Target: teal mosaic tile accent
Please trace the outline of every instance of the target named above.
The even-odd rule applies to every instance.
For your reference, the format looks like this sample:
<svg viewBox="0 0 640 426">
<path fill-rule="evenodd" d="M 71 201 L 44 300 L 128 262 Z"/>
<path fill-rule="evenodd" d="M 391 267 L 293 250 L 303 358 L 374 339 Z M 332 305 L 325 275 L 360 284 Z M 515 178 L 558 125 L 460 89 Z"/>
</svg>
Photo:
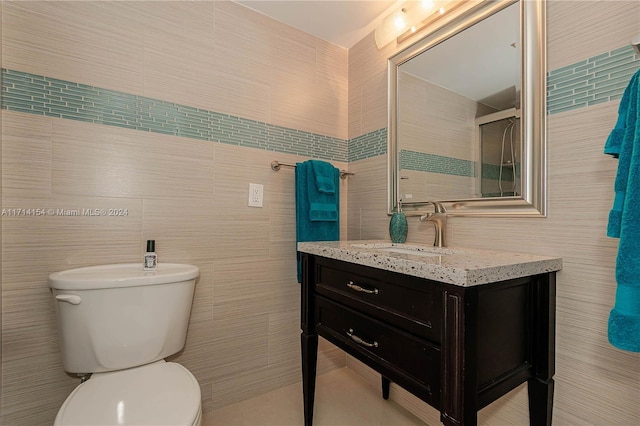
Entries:
<svg viewBox="0 0 640 426">
<path fill-rule="evenodd" d="M 500 171 L 501 167 L 498 165 L 486 163 L 482 163 L 482 179 L 499 180 L 500 178 Z M 505 181 L 513 181 L 513 171 L 510 166 L 506 166 L 502 168 L 502 180 Z M 520 163 L 516 163 L 516 177 L 520 178 Z"/>
<path fill-rule="evenodd" d="M 475 170 L 475 163 L 472 161 L 443 156 L 420 152 L 405 150 L 401 150 L 399 155 L 400 169 L 428 172 L 461 176 L 474 177 L 476 173 Z"/>
<path fill-rule="evenodd" d="M 349 140 L 348 143 L 348 156 L 349 162 L 356 161 L 386 154 L 387 150 L 387 130 L 385 127 Z"/>
<path fill-rule="evenodd" d="M 294 154 L 333 161 L 351 162 L 387 154 L 387 128 L 382 128 L 349 140 L 330 137 L 165 101 L 2 68 L 2 109 L 172 135 L 278 152 Z M 640 57 L 629 45 L 547 73 L 547 113 L 553 114 L 620 99 L 631 77 L 640 67 Z M 474 176 L 474 164 L 469 161 L 406 151 L 401 154 L 401 168 L 465 176 Z"/>
<path fill-rule="evenodd" d="M 620 99 L 633 74 L 640 69 L 640 57 L 631 46 L 626 46 L 547 73 L 547 111 L 549 115 L 562 112 Z"/>
<path fill-rule="evenodd" d="M 2 109 L 138 130 L 217 142 L 227 144 L 300 155 L 332 161 L 347 162 L 349 144 L 346 140 L 283 127 L 193 107 L 72 82 L 2 68 Z"/>
</svg>

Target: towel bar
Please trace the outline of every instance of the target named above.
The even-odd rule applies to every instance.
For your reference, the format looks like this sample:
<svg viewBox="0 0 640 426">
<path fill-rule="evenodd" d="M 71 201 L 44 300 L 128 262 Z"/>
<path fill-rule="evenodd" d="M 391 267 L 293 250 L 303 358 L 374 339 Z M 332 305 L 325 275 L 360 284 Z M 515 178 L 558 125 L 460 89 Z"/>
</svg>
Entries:
<svg viewBox="0 0 640 426">
<path fill-rule="evenodd" d="M 274 171 L 279 171 L 281 167 L 282 166 L 291 167 L 295 168 L 297 166 L 294 164 L 289 164 L 280 162 L 276 160 L 275 160 L 271 162 L 271 169 Z M 345 179 L 350 175 L 354 175 L 354 173 L 346 171 L 340 170 L 340 177 L 341 179 Z"/>
</svg>

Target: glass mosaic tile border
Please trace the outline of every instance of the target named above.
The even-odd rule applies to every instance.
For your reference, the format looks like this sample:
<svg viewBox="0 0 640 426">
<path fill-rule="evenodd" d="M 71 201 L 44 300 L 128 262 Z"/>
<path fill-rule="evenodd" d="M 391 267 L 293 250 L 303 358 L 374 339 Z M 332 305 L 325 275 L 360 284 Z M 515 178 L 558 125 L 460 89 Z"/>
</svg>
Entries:
<svg viewBox="0 0 640 426">
<path fill-rule="evenodd" d="M 506 167 L 502 167 L 499 165 L 491 164 L 487 163 L 483 163 L 482 168 L 482 179 L 497 180 L 501 179 L 505 181 L 513 181 L 513 176 L 514 174 L 512 169 L 510 166 Z M 516 177 L 520 178 L 520 163 L 516 163 L 516 168 L 515 173 Z M 502 168 L 502 178 L 500 174 Z"/>
<path fill-rule="evenodd" d="M 165 101 L 2 68 L 2 109 L 126 128 L 186 137 L 334 161 L 350 162 L 387 154 L 387 128 L 382 128 L 351 139 L 341 139 L 275 125 Z M 631 46 L 626 46 L 547 73 L 547 111 L 549 115 L 620 99 L 630 78 L 640 67 L 640 57 Z M 472 168 L 462 160 L 440 156 L 445 165 L 435 167 L 468 177 Z M 432 157 L 427 164 L 435 164 Z"/>
<path fill-rule="evenodd" d="M 334 161 L 347 162 L 348 141 L 341 139 L 279 126 L 207 110 L 150 98 L 8 69 L 2 69 L 2 109 L 125 128 L 217 142 L 227 144 L 300 155 Z"/>
<path fill-rule="evenodd" d="M 437 155 L 421 152 L 406 150 L 400 150 L 399 157 L 400 169 L 428 172 L 460 176 L 471 177 L 475 177 L 475 163 L 472 161 Z"/>
<path fill-rule="evenodd" d="M 360 160 L 386 154 L 387 150 L 387 128 L 385 127 L 349 140 L 348 143 L 348 154 L 349 162 Z"/>
<path fill-rule="evenodd" d="M 549 115 L 620 99 L 633 74 L 640 69 L 640 56 L 630 45 L 548 72 L 547 77 L 547 111 Z"/>
</svg>

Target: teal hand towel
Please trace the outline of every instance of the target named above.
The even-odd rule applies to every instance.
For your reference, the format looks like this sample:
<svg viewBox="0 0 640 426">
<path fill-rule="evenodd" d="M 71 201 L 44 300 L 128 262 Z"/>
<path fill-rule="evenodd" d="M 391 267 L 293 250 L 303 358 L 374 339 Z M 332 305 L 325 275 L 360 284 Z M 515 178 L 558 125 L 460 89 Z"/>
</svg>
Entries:
<svg viewBox="0 0 640 426">
<path fill-rule="evenodd" d="M 608 324 L 608 337 L 611 344 L 618 348 L 634 352 L 640 352 L 640 70 L 634 74 L 625 91 L 619 107 L 618 121 L 607 139 L 604 152 L 618 159 L 618 166 L 614 185 L 615 195 L 613 206 L 610 212 L 607 236 L 620 238 L 616 263 L 616 279 L 617 283 L 615 304 L 610 314 Z"/>
<path fill-rule="evenodd" d="M 338 241 L 340 236 L 339 213 L 339 170 L 328 163 L 317 160 L 310 160 L 296 164 L 295 177 L 296 227 L 296 242 L 323 241 Z M 298 282 L 301 282 L 301 256 L 297 252 L 297 272 Z M 324 180 L 332 180 L 330 185 Z"/>
<path fill-rule="evenodd" d="M 309 164 L 311 168 L 312 174 L 310 176 L 311 180 L 315 181 L 316 188 L 319 193 L 330 194 L 335 194 L 337 185 L 335 178 L 336 168 L 329 163 L 317 160 L 309 160 Z"/>
</svg>

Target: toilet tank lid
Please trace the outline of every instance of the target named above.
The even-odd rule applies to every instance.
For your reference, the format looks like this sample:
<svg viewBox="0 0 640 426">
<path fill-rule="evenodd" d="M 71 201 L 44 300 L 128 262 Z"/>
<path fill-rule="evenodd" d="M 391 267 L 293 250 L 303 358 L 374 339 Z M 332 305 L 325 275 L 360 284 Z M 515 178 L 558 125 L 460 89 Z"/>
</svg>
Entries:
<svg viewBox="0 0 640 426">
<path fill-rule="evenodd" d="M 193 265 L 170 263 L 158 263 L 156 271 L 144 271 L 142 263 L 124 263 L 77 268 L 53 273 L 49 277 L 49 287 L 61 290 L 85 290 L 130 287 L 163 284 L 193 280 L 199 275 L 199 268 Z"/>
</svg>

